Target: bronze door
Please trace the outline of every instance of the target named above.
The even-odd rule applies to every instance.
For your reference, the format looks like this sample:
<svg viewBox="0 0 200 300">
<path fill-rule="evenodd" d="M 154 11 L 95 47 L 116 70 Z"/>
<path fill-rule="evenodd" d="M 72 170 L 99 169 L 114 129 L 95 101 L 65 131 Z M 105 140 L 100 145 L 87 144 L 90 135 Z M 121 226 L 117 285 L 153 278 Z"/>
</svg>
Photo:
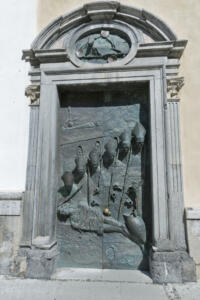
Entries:
<svg viewBox="0 0 200 300">
<path fill-rule="evenodd" d="M 59 186 L 57 204 L 57 237 L 59 254 L 58 259 L 58 267 L 78 267 L 124 269 L 142 269 L 147 270 L 148 266 L 147 259 L 149 230 L 150 226 L 150 209 L 148 131 L 148 88 L 144 86 L 138 86 L 133 89 L 102 91 L 61 91 L 60 96 L 61 101 L 60 116 L 60 141 L 59 154 L 60 158 L 59 179 Z"/>
</svg>

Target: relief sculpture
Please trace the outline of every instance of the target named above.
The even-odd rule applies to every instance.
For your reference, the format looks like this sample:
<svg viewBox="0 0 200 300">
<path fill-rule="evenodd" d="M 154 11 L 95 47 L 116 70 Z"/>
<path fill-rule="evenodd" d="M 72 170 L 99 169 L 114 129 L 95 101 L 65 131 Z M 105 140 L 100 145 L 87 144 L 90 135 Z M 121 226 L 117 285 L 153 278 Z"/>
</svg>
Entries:
<svg viewBox="0 0 200 300">
<path fill-rule="evenodd" d="M 60 149 L 59 184 L 57 198 L 57 238 L 59 255 L 57 261 L 58 267 L 79 267 L 125 269 L 139 269 L 146 270 L 148 266 L 148 255 L 151 220 L 149 213 L 151 209 L 148 168 L 149 164 L 148 123 L 148 91 L 142 87 L 137 87 L 137 89 L 124 91 L 86 91 L 78 92 L 64 91 L 61 96 L 60 121 Z"/>
<path fill-rule="evenodd" d="M 58 206 L 58 217 L 61 217 L 63 222 L 69 221 L 73 229 L 82 232 L 93 232 L 100 236 L 106 233 L 117 233 L 121 234 L 126 238 L 140 246 L 141 251 L 144 251 L 144 245 L 146 241 L 146 230 L 142 215 L 141 207 L 140 203 L 143 199 L 138 199 L 137 188 L 138 183 L 134 183 L 131 167 L 132 154 L 134 151 L 141 152 L 144 144 L 146 131 L 142 124 L 137 122 L 132 130 L 125 130 L 118 135 L 110 138 L 103 146 L 100 141 L 96 141 L 89 153 L 84 153 L 82 146 L 78 146 L 76 155 L 74 159 L 75 167 L 73 171 L 66 171 L 62 176 L 62 180 L 65 185 L 59 189 L 63 197 Z"/>
<path fill-rule="evenodd" d="M 94 63 L 107 63 L 115 61 L 121 59 L 127 55 L 130 49 L 130 46 L 127 40 L 123 38 L 118 35 L 114 34 L 107 30 L 100 30 L 100 32 L 94 33 L 91 34 L 78 40 L 76 46 L 76 54 L 79 59 L 84 61 L 88 61 Z"/>
</svg>

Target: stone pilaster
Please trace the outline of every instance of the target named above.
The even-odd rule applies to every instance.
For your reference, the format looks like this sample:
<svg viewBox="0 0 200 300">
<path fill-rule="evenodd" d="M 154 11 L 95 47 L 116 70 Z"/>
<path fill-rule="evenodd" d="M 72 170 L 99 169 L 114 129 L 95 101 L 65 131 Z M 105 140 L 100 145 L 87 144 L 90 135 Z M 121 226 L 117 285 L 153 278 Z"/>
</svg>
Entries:
<svg viewBox="0 0 200 300">
<path fill-rule="evenodd" d="M 169 242 L 168 242 L 157 247 L 153 247 L 150 257 L 150 268 L 152 277 L 155 283 L 177 283 L 191 281 L 196 281 L 195 265 L 193 260 L 187 252 L 184 219 L 184 207 L 183 190 L 182 173 L 181 150 L 179 121 L 179 92 L 184 83 L 183 77 L 178 78 L 173 78 L 167 81 L 167 108 L 166 112 L 167 124 L 166 155 L 167 159 L 167 173 L 168 197 Z"/>
<path fill-rule="evenodd" d="M 57 179 L 58 181 L 57 171 L 58 157 L 58 113 L 59 101 L 57 89 L 55 85 L 42 84 L 41 88 L 40 107 L 39 116 L 38 139 L 37 151 L 36 174 L 35 193 L 33 227 L 33 238 L 32 243 L 34 247 L 41 249 L 51 249 L 56 243 L 55 231 L 56 211 Z"/>
<path fill-rule="evenodd" d="M 37 153 L 38 137 L 39 115 L 39 106 L 40 90 L 40 86 L 34 85 L 29 85 L 25 91 L 25 95 L 30 98 L 30 110 L 29 133 L 28 157 L 27 163 L 26 180 L 26 186 L 24 198 L 23 215 L 23 232 L 21 244 L 21 247 L 31 247 L 32 242 L 33 220 L 34 201 L 35 193 L 36 171 Z"/>
</svg>

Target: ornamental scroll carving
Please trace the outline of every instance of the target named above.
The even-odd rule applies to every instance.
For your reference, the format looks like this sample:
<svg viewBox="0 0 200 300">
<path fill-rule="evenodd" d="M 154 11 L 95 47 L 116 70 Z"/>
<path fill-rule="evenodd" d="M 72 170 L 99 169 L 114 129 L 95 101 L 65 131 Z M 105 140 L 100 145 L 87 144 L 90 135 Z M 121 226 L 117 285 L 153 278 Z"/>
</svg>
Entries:
<svg viewBox="0 0 200 300">
<path fill-rule="evenodd" d="M 178 99 L 179 92 L 183 86 L 184 84 L 184 77 L 178 77 L 174 78 L 171 78 L 167 80 L 167 93 L 168 99 Z"/>
<path fill-rule="evenodd" d="M 30 98 L 30 102 L 29 105 L 32 106 L 37 106 L 39 105 L 40 93 L 40 86 L 38 85 L 30 85 L 26 88 L 25 93 L 25 95 Z"/>
</svg>

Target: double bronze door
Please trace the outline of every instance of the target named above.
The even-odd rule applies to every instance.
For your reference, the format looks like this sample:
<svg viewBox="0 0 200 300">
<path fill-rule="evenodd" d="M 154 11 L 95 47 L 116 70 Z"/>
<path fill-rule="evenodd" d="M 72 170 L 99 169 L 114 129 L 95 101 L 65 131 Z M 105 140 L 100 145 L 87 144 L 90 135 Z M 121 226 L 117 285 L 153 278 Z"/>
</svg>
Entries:
<svg viewBox="0 0 200 300">
<path fill-rule="evenodd" d="M 73 267 L 127 269 L 148 269 L 147 257 L 148 231 L 149 223 L 148 210 L 150 199 L 148 199 L 148 148 L 147 144 L 148 128 L 148 91 L 143 86 L 125 92 L 119 91 L 109 91 L 71 92 L 63 91 L 60 96 L 61 101 L 60 116 L 60 142 L 59 153 L 60 157 L 59 182 L 57 205 L 57 237 L 59 254 L 57 263 L 59 267 Z"/>
</svg>

